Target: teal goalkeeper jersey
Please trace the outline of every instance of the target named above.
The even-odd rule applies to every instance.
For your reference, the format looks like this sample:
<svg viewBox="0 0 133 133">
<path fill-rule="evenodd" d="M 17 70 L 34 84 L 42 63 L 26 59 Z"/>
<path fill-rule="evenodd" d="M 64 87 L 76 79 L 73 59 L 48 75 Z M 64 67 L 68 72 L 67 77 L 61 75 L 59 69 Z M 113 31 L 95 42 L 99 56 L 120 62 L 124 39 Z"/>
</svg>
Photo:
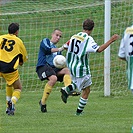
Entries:
<svg viewBox="0 0 133 133">
<path fill-rule="evenodd" d="M 67 62 L 67 65 L 70 70 L 72 75 L 76 77 L 82 77 L 86 75 L 90 74 L 89 59 L 89 53 L 94 52 L 96 52 L 97 51 L 99 47 L 92 37 L 90 36 L 88 36 L 88 34 L 84 32 L 81 32 L 77 34 L 72 36 L 69 42 L 69 46 L 67 52 L 66 58 Z"/>
</svg>

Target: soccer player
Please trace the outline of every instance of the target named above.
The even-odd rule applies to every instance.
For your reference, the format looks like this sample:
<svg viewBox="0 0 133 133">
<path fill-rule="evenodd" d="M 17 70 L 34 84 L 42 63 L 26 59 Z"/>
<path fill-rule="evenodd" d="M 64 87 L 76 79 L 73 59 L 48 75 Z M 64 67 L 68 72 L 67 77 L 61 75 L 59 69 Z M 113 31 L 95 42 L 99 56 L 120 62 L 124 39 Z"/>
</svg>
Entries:
<svg viewBox="0 0 133 133">
<path fill-rule="evenodd" d="M 76 115 L 78 115 L 82 114 L 82 112 L 86 104 L 87 104 L 88 98 L 90 91 L 90 87 L 92 83 L 90 70 L 88 57 L 91 52 L 97 52 L 99 53 L 103 51 L 112 43 L 120 37 L 116 34 L 113 35 L 106 43 L 99 46 L 98 45 L 90 35 L 93 30 L 94 26 L 94 21 L 90 19 L 86 19 L 83 23 L 83 31 L 78 33 L 74 35 L 70 38 L 69 44 L 66 57 L 67 63 L 67 65 L 70 70 L 72 77 L 72 84 L 66 87 L 63 87 L 61 90 L 61 97 L 63 102 L 66 103 L 67 103 L 67 99 L 69 95 L 69 93 L 77 88 L 80 91 L 82 91 L 81 98 L 80 96 L 79 102 L 76 113 Z"/>
<path fill-rule="evenodd" d="M 8 34 L 2 35 L 0 37 L 0 76 L 4 78 L 6 82 L 6 94 L 7 106 L 6 113 L 9 115 L 14 115 L 15 107 L 16 102 L 17 102 L 20 97 L 20 92 L 21 94 L 22 87 L 19 75 L 18 69 L 17 69 L 19 65 L 22 66 L 24 62 L 28 59 L 27 54 L 26 48 L 25 47 L 22 41 L 18 36 L 19 30 L 19 24 L 17 23 L 11 23 L 8 27 Z"/>
<path fill-rule="evenodd" d="M 124 33 L 124 35 L 122 39 L 121 40 L 120 46 L 119 48 L 118 57 L 123 60 L 127 62 L 127 71 L 128 85 L 128 89 L 131 89 L 133 93 L 133 24 L 131 27 L 127 27 Z"/>
<path fill-rule="evenodd" d="M 128 89 L 130 89 L 132 92 L 133 95 L 133 25 L 131 26 L 126 28 L 126 30 L 124 32 L 123 38 L 121 40 L 120 46 L 119 48 L 118 57 L 123 60 L 126 61 L 127 65 L 127 73 Z M 132 133 L 133 133 L 133 125 L 132 127 Z"/>
<path fill-rule="evenodd" d="M 64 47 L 63 46 L 59 48 L 55 45 L 60 41 L 60 39 L 62 36 L 62 31 L 59 29 L 55 29 L 52 34 L 51 37 L 51 39 L 45 38 L 41 41 L 40 46 L 38 57 L 38 63 L 37 61 L 36 71 L 38 75 L 38 76 L 41 81 L 46 80 L 48 81 L 45 85 L 42 97 L 39 103 L 41 110 L 42 114 L 43 113 L 47 112 L 46 103 L 47 100 L 52 90 L 52 89 L 57 81 L 58 81 L 62 82 L 63 80 L 65 86 L 67 86 L 71 84 L 71 80 L 70 73 L 69 69 L 67 67 L 65 68 L 59 69 L 54 66 L 53 61 L 54 57 L 57 55 L 61 55 L 61 53 L 64 49 Z"/>
</svg>

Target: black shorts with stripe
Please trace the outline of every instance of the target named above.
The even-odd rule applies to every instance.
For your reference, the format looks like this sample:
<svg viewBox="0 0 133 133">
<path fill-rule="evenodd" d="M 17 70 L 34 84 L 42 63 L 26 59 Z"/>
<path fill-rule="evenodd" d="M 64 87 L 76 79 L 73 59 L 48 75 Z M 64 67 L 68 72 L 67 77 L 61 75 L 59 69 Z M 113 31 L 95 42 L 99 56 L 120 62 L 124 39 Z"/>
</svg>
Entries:
<svg viewBox="0 0 133 133">
<path fill-rule="evenodd" d="M 38 76 L 41 81 L 46 80 L 48 80 L 48 76 L 49 77 L 53 75 L 56 75 L 57 77 L 57 81 L 58 81 L 62 82 L 63 80 L 64 75 L 60 76 L 57 76 L 57 73 L 62 70 L 54 67 L 49 66 L 51 65 L 45 64 L 47 65 L 38 67 L 36 73 L 37 71 Z"/>
</svg>

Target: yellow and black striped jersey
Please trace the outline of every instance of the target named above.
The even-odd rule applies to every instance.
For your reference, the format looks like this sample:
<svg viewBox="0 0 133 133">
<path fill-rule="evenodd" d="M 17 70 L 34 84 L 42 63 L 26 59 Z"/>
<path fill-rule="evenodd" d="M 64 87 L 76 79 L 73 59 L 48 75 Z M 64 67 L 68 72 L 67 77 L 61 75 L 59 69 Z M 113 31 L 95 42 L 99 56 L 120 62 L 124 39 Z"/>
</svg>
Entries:
<svg viewBox="0 0 133 133">
<path fill-rule="evenodd" d="M 11 72 L 17 69 L 18 66 L 20 62 L 23 63 L 28 59 L 27 52 L 25 47 L 21 39 L 16 36 L 17 35 L 9 34 L 4 34 L 6 35 L 1 35 L 0 38 L 0 72 L 6 73 Z"/>
</svg>

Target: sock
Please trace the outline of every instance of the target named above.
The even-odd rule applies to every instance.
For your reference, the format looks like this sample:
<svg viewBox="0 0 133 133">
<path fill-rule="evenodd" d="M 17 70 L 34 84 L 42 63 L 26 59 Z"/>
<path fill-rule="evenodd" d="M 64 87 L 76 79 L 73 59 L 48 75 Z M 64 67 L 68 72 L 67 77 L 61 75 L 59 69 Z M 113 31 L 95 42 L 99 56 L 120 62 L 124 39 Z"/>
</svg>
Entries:
<svg viewBox="0 0 133 133">
<path fill-rule="evenodd" d="M 16 103 L 20 97 L 21 91 L 20 89 L 15 89 L 13 92 L 11 100 L 12 104 L 12 107 L 13 109 Z"/>
<path fill-rule="evenodd" d="M 71 79 L 70 75 L 66 74 L 65 74 L 63 78 L 63 80 L 65 87 L 71 84 Z"/>
<path fill-rule="evenodd" d="M 42 102 L 43 105 L 47 104 L 46 103 L 46 101 L 52 90 L 52 86 L 51 86 L 47 83 L 44 88 L 44 90 L 41 102 Z"/>
<path fill-rule="evenodd" d="M 8 103 L 7 105 L 8 101 L 11 101 L 13 91 L 13 87 L 12 86 L 8 87 L 10 86 L 6 86 L 6 105 L 8 108 Z"/>
<path fill-rule="evenodd" d="M 87 103 L 88 99 L 83 99 L 85 98 L 80 97 L 79 104 L 77 109 L 77 113 L 81 113 L 82 112 L 84 108 Z"/>
<path fill-rule="evenodd" d="M 69 93 L 74 90 L 76 89 L 76 85 L 72 83 L 73 84 L 68 85 L 66 88 L 66 92 Z"/>
</svg>

